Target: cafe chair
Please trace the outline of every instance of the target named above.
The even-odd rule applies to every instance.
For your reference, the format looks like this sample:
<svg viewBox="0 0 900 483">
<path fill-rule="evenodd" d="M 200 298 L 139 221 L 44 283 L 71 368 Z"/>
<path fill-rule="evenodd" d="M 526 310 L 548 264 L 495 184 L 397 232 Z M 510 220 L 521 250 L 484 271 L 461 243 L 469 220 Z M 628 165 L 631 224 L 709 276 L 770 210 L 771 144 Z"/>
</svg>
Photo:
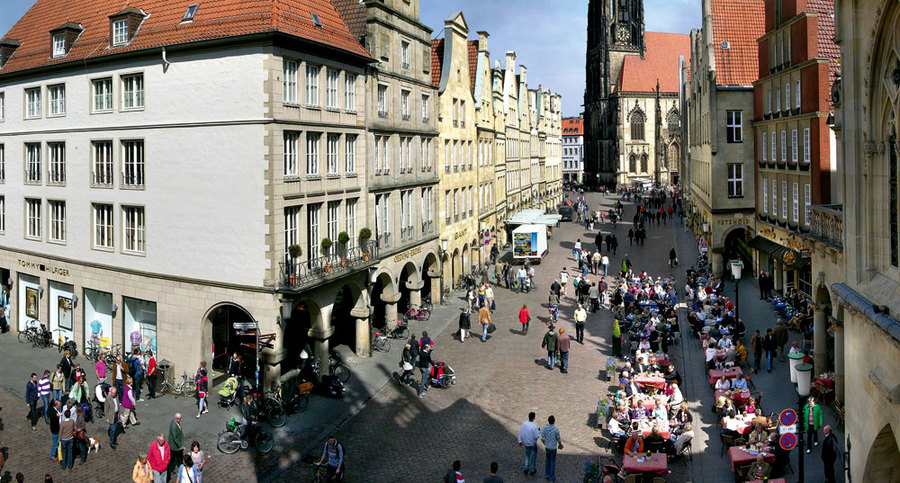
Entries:
<svg viewBox="0 0 900 483">
<path fill-rule="evenodd" d="M 744 465 L 740 465 L 735 468 L 735 482 L 743 482 L 747 481 L 747 476 L 751 466 L 751 464 Z"/>
<path fill-rule="evenodd" d="M 653 443 L 649 443 L 647 444 L 645 449 L 653 453 L 664 453 L 664 448 L 665 442 L 657 442 Z"/>
<path fill-rule="evenodd" d="M 724 433 L 720 433 L 720 437 L 722 444 L 722 446 L 720 454 L 720 458 L 723 456 L 727 449 L 734 445 L 734 440 L 733 436 Z"/>
<path fill-rule="evenodd" d="M 617 452 L 624 448 L 624 443 L 627 438 L 623 437 L 615 437 L 611 435 L 607 445 L 607 449 L 609 449 L 613 452 Z"/>
<path fill-rule="evenodd" d="M 637 483 L 638 481 L 638 477 L 643 475 L 641 474 L 632 474 L 630 475 L 629 475 L 625 478 L 624 483 Z"/>
<path fill-rule="evenodd" d="M 654 477 L 652 481 L 652 483 L 666 483 L 666 479 L 662 477 Z"/>
<path fill-rule="evenodd" d="M 680 453 L 679 454 L 682 458 L 685 467 L 689 458 L 692 462 L 692 441 L 687 441 L 684 445 Z"/>
<path fill-rule="evenodd" d="M 750 372 L 743 377 L 747 381 L 748 387 L 755 391 L 756 387 L 753 381 L 752 375 L 754 371 L 753 369 L 750 369 Z"/>
<path fill-rule="evenodd" d="M 733 446 L 743 446 L 747 444 L 745 439 L 743 438 L 735 438 L 733 442 Z"/>
</svg>

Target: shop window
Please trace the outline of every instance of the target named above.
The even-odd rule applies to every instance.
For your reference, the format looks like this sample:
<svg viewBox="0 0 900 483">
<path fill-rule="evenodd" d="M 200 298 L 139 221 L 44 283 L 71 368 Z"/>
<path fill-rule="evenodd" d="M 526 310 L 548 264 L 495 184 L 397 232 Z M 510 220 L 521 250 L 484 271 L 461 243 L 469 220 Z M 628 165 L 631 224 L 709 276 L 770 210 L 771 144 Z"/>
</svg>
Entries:
<svg viewBox="0 0 900 483">
<path fill-rule="evenodd" d="M 84 327 L 83 332 L 85 338 L 83 347 L 89 347 L 96 346 L 107 348 L 111 345 L 112 323 L 112 294 L 85 288 L 83 292 L 83 298 L 82 302 Z"/>
<path fill-rule="evenodd" d="M 123 344 L 130 352 L 139 347 L 143 350 L 149 349 L 157 354 L 157 310 L 156 303 L 127 297 L 123 297 L 124 315 L 124 340 Z"/>
</svg>

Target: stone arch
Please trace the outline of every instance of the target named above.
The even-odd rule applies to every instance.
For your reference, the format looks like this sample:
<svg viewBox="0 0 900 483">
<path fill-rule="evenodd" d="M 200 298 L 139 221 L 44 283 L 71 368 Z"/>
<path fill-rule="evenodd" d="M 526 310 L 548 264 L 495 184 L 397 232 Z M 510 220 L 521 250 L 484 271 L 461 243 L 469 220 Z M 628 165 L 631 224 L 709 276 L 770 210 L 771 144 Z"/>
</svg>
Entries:
<svg viewBox="0 0 900 483">
<path fill-rule="evenodd" d="M 748 238 L 752 231 L 749 226 L 742 224 L 737 224 L 729 227 L 722 235 L 722 244 L 724 248 L 723 261 L 727 265 L 731 259 L 740 258 L 744 264 L 743 274 L 752 275 L 754 264 L 753 251 L 748 244 Z M 728 274 L 730 269 L 726 266 L 725 270 Z"/>
<path fill-rule="evenodd" d="M 223 301 L 213 305 L 207 310 L 202 319 L 202 339 L 201 352 L 199 360 L 207 361 L 208 367 L 212 369 L 213 373 L 226 372 L 229 356 L 236 351 L 241 353 L 240 338 L 232 325 L 236 322 L 256 322 L 250 311 L 238 304 L 231 302 Z M 255 353 L 253 353 L 253 363 L 255 366 Z"/>
<path fill-rule="evenodd" d="M 472 261 L 470 255 L 469 244 L 468 242 L 463 245 L 461 252 L 461 269 L 460 276 L 471 272 L 471 265 Z"/>
<path fill-rule="evenodd" d="M 667 154 L 666 158 L 667 164 L 667 169 L 671 171 L 676 171 L 678 168 L 678 162 L 680 150 L 678 141 L 674 141 L 670 143 L 667 149 Z"/>
<path fill-rule="evenodd" d="M 419 306 L 421 302 L 420 290 L 422 285 L 420 271 L 413 261 L 408 261 L 400 271 L 398 287 L 398 291 L 400 295 L 397 305 L 398 313 L 402 314 L 406 312 L 409 307 L 413 305 Z"/>
<path fill-rule="evenodd" d="M 329 324 L 333 331 L 329 339 L 329 349 L 334 349 L 340 345 L 346 345 L 353 353 L 359 353 L 361 348 L 368 345 L 367 336 L 365 332 L 360 336 L 357 325 L 357 319 L 368 320 L 368 310 L 365 289 L 353 281 L 349 281 L 335 291 Z"/>
<path fill-rule="evenodd" d="M 891 424 L 887 424 L 875 437 L 869 450 L 862 481 L 869 482 L 896 482 L 900 481 L 900 450 L 898 450 L 897 439 L 892 428 Z"/>
<path fill-rule="evenodd" d="M 862 118 L 863 141 L 877 141 L 884 136 L 883 126 L 876 117 L 880 111 L 885 92 L 883 88 L 890 88 L 884 82 L 891 82 L 885 74 L 890 75 L 891 71 L 890 54 L 900 55 L 900 9 L 893 0 L 883 0 L 881 6 L 876 10 L 868 45 L 866 51 L 873 54 L 866 57 L 863 83 L 862 87 L 864 114 Z"/>
<path fill-rule="evenodd" d="M 459 248 L 455 248 L 452 252 L 451 259 L 451 265 L 452 269 L 451 278 L 451 289 L 459 280 L 461 276 L 462 272 L 462 263 Z"/>
<path fill-rule="evenodd" d="M 422 268 L 423 291 L 422 296 L 424 300 L 429 299 L 433 304 L 437 305 L 441 303 L 440 286 L 441 268 L 436 252 L 428 251 L 425 256 Z"/>
<path fill-rule="evenodd" d="M 375 274 L 372 280 L 374 283 L 372 287 L 371 298 L 371 304 L 373 308 L 372 319 L 372 325 L 378 328 L 382 328 L 391 323 L 395 323 L 397 319 L 397 306 L 400 296 L 395 277 L 392 272 L 385 268 Z"/>
<path fill-rule="evenodd" d="M 321 306 L 313 299 L 308 296 L 297 301 L 292 305 L 289 318 L 282 324 L 281 331 L 280 343 L 284 351 L 280 364 L 280 373 L 283 378 L 290 377 L 291 372 L 299 367 L 300 352 L 308 346 L 307 352 L 312 352 L 311 356 L 315 354 L 316 339 L 325 340 L 330 334 L 330 328 L 322 318 Z"/>
</svg>

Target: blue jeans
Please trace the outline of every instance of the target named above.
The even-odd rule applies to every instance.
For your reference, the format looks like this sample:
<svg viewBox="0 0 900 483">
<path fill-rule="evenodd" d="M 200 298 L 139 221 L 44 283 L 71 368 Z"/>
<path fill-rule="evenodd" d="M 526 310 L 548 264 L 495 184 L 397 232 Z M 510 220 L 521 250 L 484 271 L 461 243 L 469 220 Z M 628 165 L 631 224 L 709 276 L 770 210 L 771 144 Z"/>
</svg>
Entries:
<svg viewBox="0 0 900 483">
<path fill-rule="evenodd" d="M 525 446 L 525 457 L 524 470 L 532 472 L 536 471 L 535 467 L 536 463 L 537 446 L 535 445 L 533 446 Z"/>
<path fill-rule="evenodd" d="M 603 267 L 603 275 L 606 276 L 608 275 L 608 269 L 609 265 L 608 264 L 606 265 L 602 265 Z"/>
<path fill-rule="evenodd" d="M 41 396 L 42 404 L 42 414 L 45 422 L 49 423 L 48 413 L 50 402 L 50 394 L 46 394 Z"/>
<path fill-rule="evenodd" d="M 107 416 L 111 422 L 109 425 L 108 433 L 109 437 L 110 445 L 112 447 L 116 445 L 117 431 L 118 418 L 118 414 L 109 414 L 105 416 Z"/>
<path fill-rule="evenodd" d="M 553 369 L 555 368 L 556 360 L 556 353 L 554 352 L 549 352 L 548 350 L 548 358 L 547 356 L 548 362 L 548 368 Z"/>
<path fill-rule="evenodd" d="M 73 447 L 74 439 L 69 439 L 60 441 L 61 446 L 62 458 L 60 464 L 62 469 L 70 469 L 74 466 L 73 453 Z"/>
<path fill-rule="evenodd" d="M 767 366 L 767 371 L 771 371 L 772 370 L 773 362 L 773 352 L 769 350 L 766 354 Z"/>
<path fill-rule="evenodd" d="M 419 369 L 421 374 L 421 379 L 420 386 L 418 392 L 418 396 L 422 396 L 428 386 L 428 383 L 430 368 L 424 368 L 420 367 Z"/>
<path fill-rule="evenodd" d="M 523 277 L 519 277 L 518 279 L 517 292 L 521 292 L 523 290 L 525 282 L 525 278 Z"/>
<path fill-rule="evenodd" d="M 545 449 L 546 456 L 545 467 L 545 478 L 550 479 L 548 480 L 555 483 L 555 467 L 557 451 L 556 449 Z"/>
<path fill-rule="evenodd" d="M 139 373 L 134 376 L 134 381 L 133 385 L 134 395 L 135 401 L 140 399 L 141 388 L 143 380 L 143 373 Z"/>
<path fill-rule="evenodd" d="M 483 330 L 482 339 L 481 337 L 482 342 L 485 342 L 488 334 L 488 324 L 484 324 L 483 326 L 482 324 Z"/>
<path fill-rule="evenodd" d="M 561 368 L 563 371 L 567 371 L 568 367 L 568 363 L 569 353 L 567 352 L 561 352 L 559 357 L 560 359 Z"/>
<path fill-rule="evenodd" d="M 117 394 L 116 396 L 120 403 L 121 403 L 122 396 L 124 392 L 124 384 L 122 379 L 117 379 L 115 382 L 115 386 L 117 390 Z"/>
<path fill-rule="evenodd" d="M 51 390 L 51 393 L 53 400 L 61 400 L 61 398 L 63 391 L 61 390 Z"/>
<path fill-rule="evenodd" d="M 51 434 L 52 438 L 52 444 L 50 454 L 50 458 L 55 459 L 57 458 L 58 449 L 59 441 L 59 437 L 58 433 L 56 434 Z"/>
</svg>

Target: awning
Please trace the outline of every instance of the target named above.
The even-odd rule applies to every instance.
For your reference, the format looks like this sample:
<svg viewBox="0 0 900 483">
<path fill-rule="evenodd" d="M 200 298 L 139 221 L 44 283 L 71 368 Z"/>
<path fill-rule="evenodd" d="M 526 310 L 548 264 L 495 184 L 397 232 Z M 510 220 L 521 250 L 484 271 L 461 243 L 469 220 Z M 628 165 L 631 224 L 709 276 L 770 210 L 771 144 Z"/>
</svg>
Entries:
<svg viewBox="0 0 900 483">
<path fill-rule="evenodd" d="M 758 251 L 763 252 L 774 258 L 779 258 L 782 253 L 786 250 L 786 248 L 777 243 L 770 240 L 764 237 L 757 235 L 749 242 L 749 246 Z"/>
<path fill-rule="evenodd" d="M 506 224 L 518 225 L 539 224 L 550 226 L 554 226 L 562 219 L 561 215 L 555 214 L 547 214 L 543 211 L 538 209 L 527 209 L 517 213 L 512 217 L 506 220 Z"/>
</svg>

